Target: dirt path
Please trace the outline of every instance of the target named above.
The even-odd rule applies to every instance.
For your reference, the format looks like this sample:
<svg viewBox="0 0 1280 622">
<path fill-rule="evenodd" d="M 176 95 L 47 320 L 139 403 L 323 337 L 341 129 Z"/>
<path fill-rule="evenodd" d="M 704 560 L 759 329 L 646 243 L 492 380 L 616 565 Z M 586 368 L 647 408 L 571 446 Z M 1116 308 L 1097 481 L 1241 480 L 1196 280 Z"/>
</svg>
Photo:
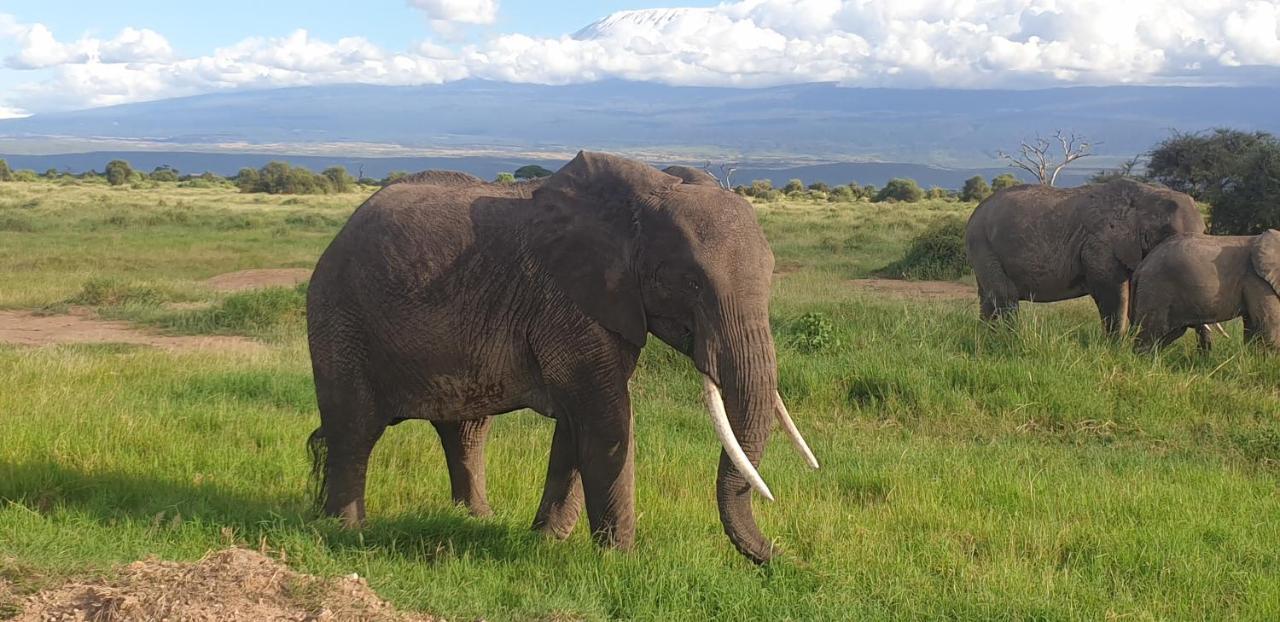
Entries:
<svg viewBox="0 0 1280 622">
<path fill-rule="evenodd" d="M 91 312 L 81 311 L 71 315 L 40 316 L 29 312 L 0 311 L 0 343 L 39 347 L 60 344 L 83 344 L 122 343 L 149 346 L 171 351 L 187 351 L 207 349 L 247 353 L 264 350 L 264 345 L 246 338 L 231 336 L 180 336 L 160 335 L 146 332 L 126 322 L 101 320 L 92 316 Z"/>
<path fill-rule="evenodd" d="M 152 559 L 128 564 L 110 581 L 76 582 L 37 593 L 12 603 L 19 609 L 15 622 L 44 622 L 50 620 L 73 622 L 121 622 L 133 620 L 234 621 L 331 621 L 354 620 L 386 622 L 434 622 L 437 618 L 398 612 L 369 588 L 363 579 L 354 576 L 328 579 L 297 573 L 275 559 L 247 549 L 228 549 L 210 554 L 196 563 L 163 562 Z"/>
<path fill-rule="evenodd" d="M 216 291 L 223 292 L 235 292 L 268 287 L 291 287 L 309 279 L 312 271 L 304 268 L 293 268 L 291 269 L 252 269 L 218 275 L 205 280 L 204 284 Z"/>
<path fill-rule="evenodd" d="M 976 299 L 977 293 L 976 288 L 967 284 L 950 281 L 913 281 L 890 279 L 869 278 L 848 281 L 853 287 L 871 292 L 900 298 L 924 300 L 945 300 Z"/>
</svg>

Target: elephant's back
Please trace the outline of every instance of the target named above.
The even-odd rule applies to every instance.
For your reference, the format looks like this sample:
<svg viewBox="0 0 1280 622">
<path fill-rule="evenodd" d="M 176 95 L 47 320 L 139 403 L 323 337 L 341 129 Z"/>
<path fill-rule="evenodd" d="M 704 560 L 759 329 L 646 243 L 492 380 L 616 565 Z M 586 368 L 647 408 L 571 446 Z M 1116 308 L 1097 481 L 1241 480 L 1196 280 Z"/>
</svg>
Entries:
<svg viewBox="0 0 1280 622">
<path fill-rule="evenodd" d="M 509 210 L 519 212 L 509 203 L 523 201 L 518 194 L 492 184 L 441 185 L 404 182 L 382 188 L 357 209 L 320 258 L 311 282 L 312 298 L 330 300 L 334 304 L 376 306 L 419 295 L 436 285 L 461 262 L 466 262 L 482 252 L 484 246 L 500 245 L 501 241 L 491 240 L 503 230 L 501 213 Z"/>
</svg>

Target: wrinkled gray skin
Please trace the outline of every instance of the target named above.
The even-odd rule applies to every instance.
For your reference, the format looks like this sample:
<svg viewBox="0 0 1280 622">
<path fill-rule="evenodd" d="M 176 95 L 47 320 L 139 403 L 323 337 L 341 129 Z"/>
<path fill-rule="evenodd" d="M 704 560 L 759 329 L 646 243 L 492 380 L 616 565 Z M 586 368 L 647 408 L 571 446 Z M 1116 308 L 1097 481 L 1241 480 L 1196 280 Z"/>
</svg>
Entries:
<svg viewBox="0 0 1280 622">
<path fill-rule="evenodd" d="M 371 450 L 386 427 L 407 419 L 430 419 L 442 436 L 455 498 L 484 514 L 483 443 L 489 416 L 527 407 L 556 420 L 544 496 L 533 525 L 559 538 L 572 530 L 584 498 L 592 533 L 600 544 L 628 549 L 634 541 L 634 446 L 628 381 L 649 333 L 686 355 L 722 390 L 733 433 L 753 465 L 759 462 L 771 430 L 777 371 L 767 312 L 773 257 L 750 205 L 731 192 L 683 181 L 635 161 L 584 152 L 529 194 L 523 185 L 500 187 L 470 179 L 406 181 L 383 188 L 357 210 L 320 259 L 308 291 L 308 331 L 322 425 L 310 438 L 324 511 L 353 527 L 363 522 L 366 469 Z M 775 554 L 753 519 L 750 485 L 721 451 L 715 492 L 723 527 L 737 549 L 757 563 Z"/>
<path fill-rule="evenodd" d="M 1106 332 L 1114 336 L 1126 331 L 1130 277 L 1145 256 L 1171 236 L 1204 232 L 1204 221 L 1190 196 L 1130 180 L 1119 180 L 1065 190 L 1041 185 L 1025 185 L 999 191 L 978 205 L 967 224 L 966 241 L 969 261 L 977 277 L 982 317 L 990 321 L 1015 312 L 1021 300 L 1048 302 L 1090 295 L 1097 305 Z"/>
<path fill-rule="evenodd" d="M 1182 236 L 1170 239 L 1156 248 L 1141 264 L 1133 279 L 1133 320 L 1138 327 L 1137 346 L 1141 351 L 1168 345 L 1183 335 L 1187 329 L 1243 317 L 1246 342 L 1258 341 L 1274 349 L 1280 349 L 1280 243 L 1280 231 L 1270 230 L 1258 236 Z M 1209 345 L 1202 333 L 1199 341 L 1203 350 Z"/>
</svg>

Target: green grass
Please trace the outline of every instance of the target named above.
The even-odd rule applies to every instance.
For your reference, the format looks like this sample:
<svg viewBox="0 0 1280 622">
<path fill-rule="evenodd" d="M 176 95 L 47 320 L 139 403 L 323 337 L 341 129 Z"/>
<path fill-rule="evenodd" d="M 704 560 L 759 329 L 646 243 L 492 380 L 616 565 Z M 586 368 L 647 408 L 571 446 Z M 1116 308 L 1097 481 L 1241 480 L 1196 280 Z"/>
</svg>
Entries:
<svg viewBox="0 0 1280 622">
<path fill-rule="evenodd" d="M 46 184 L 0 184 L 0 217 L 28 218 L 31 231 L 0 231 L 0 304 L 20 309 L 64 305 L 77 298 L 104 313 L 182 332 L 243 333 L 270 342 L 260 353 L 179 353 L 123 346 L 0 347 L 0 577 L 22 577 L 17 589 L 29 591 L 63 577 L 95 573 L 148 555 L 189 560 L 232 542 L 283 549 L 297 569 L 329 576 L 357 572 L 397 605 L 457 619 L 526 620 L 560 617 L 590 619 L 1278 619 L 1280 610 L 1280 365 L 1239 343 L 1239 330 L 1204 357 L 1186 340 L 1152 358 L 1103 339 L 1094 310 L 1084 302 L 1029 307 L 1012 330 L 990 330 L 977 321 L 974 301 L 934 302 L 869 295 L 846 284 L 902 257 L 910 239 L 940 219 L 964 215 L 967 205 L 769 204 L 760 210 L 779 268 L 772 313 L 779 344 L 780 388 L 824 467 L 810 472 L 781 437 L 774 438 L 761 469 L 779 501 L 756 503 L 760 524 L 788 553 L 769 567 L 756 569 L 732 551 L 717 521 L 712 487 L 718 447 L 698 400 L 698 379 L 685 359 L 657 342 L 646 349 L 633 384 L 637 435 L 638 530 L 636 551 L 599 552 L 581 526 L 566 543 L 547 542 L 529 532 L 549 449 L 551 422 L 526 412 L 498 418 L 488 454 L 492 519 L 474 520 L 450 505 L 442 455 L 429 424 L 412 421 L 390 429 L 378 446 L 371 469 L 368 529 L 353 534 L 310 515 L 304 440 L 317 421 L 300 311 L 301 288 L 222 296 L 201 286 L 201 279 L 238 268 L 308 266 L 361 197 L 259 197 L 202 189 L 115 190 Z M 182 202 L 185 221 L 163 216 Z M 203 303 L 199 309 L 172 309 L 174 301 Z M 224 229 L 227 218 L 253 226 Z M 125 225 L 102 224 L 120 214 Z"/>
</svg>

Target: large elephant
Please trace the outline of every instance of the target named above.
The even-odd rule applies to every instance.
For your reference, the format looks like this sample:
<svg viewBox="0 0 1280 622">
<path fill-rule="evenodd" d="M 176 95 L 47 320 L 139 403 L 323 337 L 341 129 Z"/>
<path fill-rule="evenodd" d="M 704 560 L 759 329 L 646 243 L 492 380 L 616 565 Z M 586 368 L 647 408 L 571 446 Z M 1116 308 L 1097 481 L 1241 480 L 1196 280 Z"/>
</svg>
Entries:
<svg viewBox="0 0 1280 622">
<path fill-rule="evenodd" d="M 387 426 L 408 419 L 430 419 L 442 434 L 456 499 L 483 502 L 483 440 L 486 417 L 527 407 L 556 420 L 545 491 L 534 525 L 556 535 L 566 535 L 578 518 L 579 496 L 584 497 L 592 534 L 602 545 L 629 548 L 634 540 L 634 449 L 628 381 L 649 333 L 688 356 L 703 375 L 704 398 L 722 448 L 715 490 L 723 528 L 737 549 L 757 563 L 775 554 L 753 519 L 750 492 L 772 497 L 756 470 L 775 418 L 816 467 L 777 393 L 777 371 L 767 312 L 773 257 L 750 205 L 729 191 L 681 181 L 638 162 L 601 154 L 582 153 L 531 192 L 479 183 L 398 183 L 379 191 L 360 207 L 319 260 L 308 293 L 308 330 L 321 423 L 310 439 L 324 511 L 353 527 L 363 523 L 366 470 L 371 450 Z"/>
<path fill-rule="evenodd" d="M 1259 341 L 1274 349 L 1280 348 L 1280 231 L 1269 230 L 1258 236 L 1213 236 L 1197 235 L 1176 237 L 1160 245 L 1143 261 L 1133 277 L 1132 319 L 1138 327 L 1137 346 L 1141 351 L 1170 344 L 1192 327 L 1200 333 L 1201 348 L 1208 346 L 1206 325 L 1243 317 L 1245 341 Z"/>
<path fill-rule="evenodd" d="M 1131 180 L 1121 180 L 1064 190 L 1042 185 L 1025 185 L 999 191 L 981 203 L 970 217 L 966 230 L 968 257 L 977 279 L 982 317 L 989 320 L 1015 311 L 1022 300 L 1048 302 L 1090 295 L 1096 304 L 1108 335 L 1118 335 L 1127 329 L 1129 279 L 1146 255 L 1164 240 L 1176 235 L 1205 232 L 1205 223 L 1191 196 Z"/>
</svg>

